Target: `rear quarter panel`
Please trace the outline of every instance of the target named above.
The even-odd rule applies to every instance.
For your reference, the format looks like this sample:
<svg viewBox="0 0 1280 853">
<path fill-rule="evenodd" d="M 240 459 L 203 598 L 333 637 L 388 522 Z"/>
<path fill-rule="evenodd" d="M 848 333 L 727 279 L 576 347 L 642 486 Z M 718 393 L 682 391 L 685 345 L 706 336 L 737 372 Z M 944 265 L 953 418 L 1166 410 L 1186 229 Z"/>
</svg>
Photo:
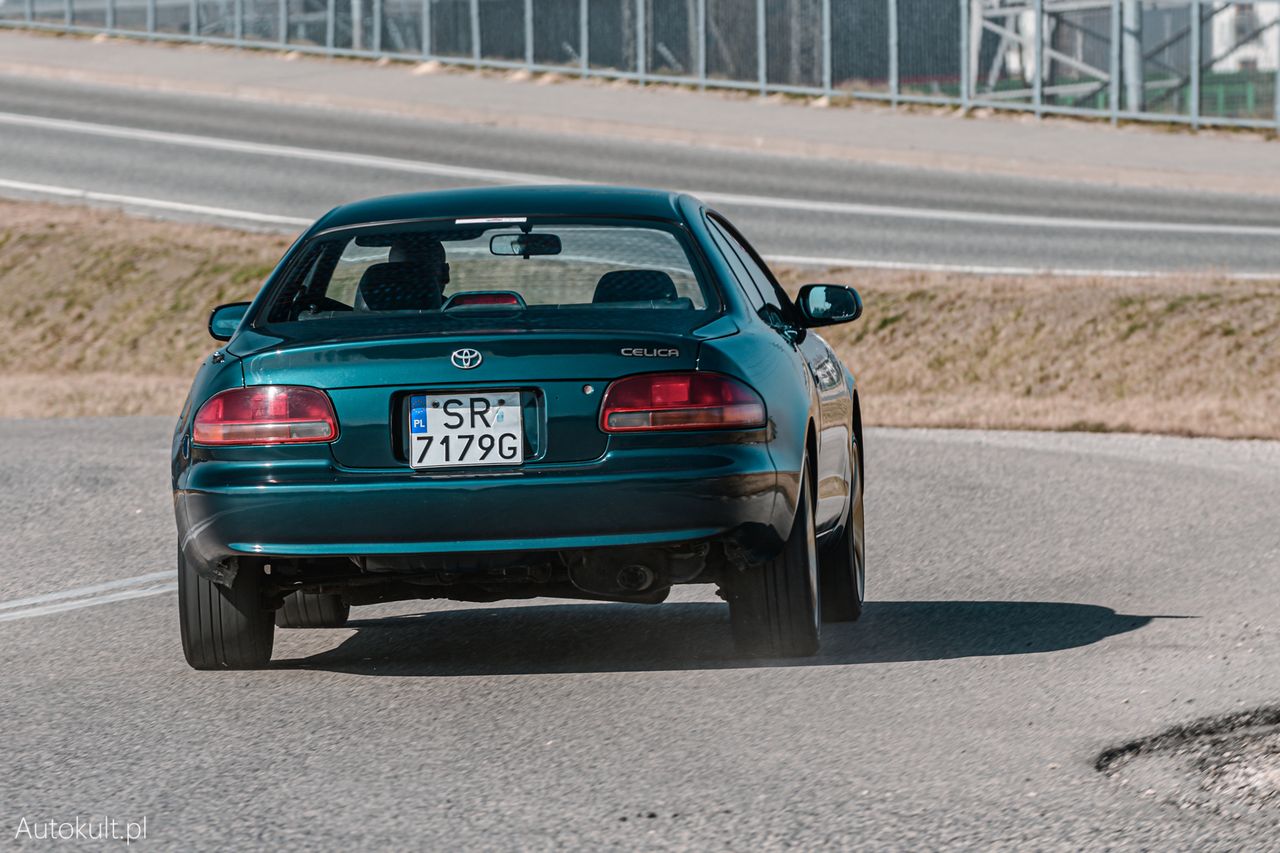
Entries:
<svg viewBox="0 0 1280 853">
<path fill-rule="evenodd" d="M 682 208 L 687 226 L 699 244 L 718 283 L 726 308 L 740 331 L 735 335 L 703 342 L 699 351 L 698 369 L 721 372 L 740 378 L 757 390 L 765 400 L 769 422 L 770 452 L 778 472 L 778 488 L 785 499 L 778 502 L 775 511 L 779 518 L 775 523 L 780 530 L 788 530 L 797 506 L 798 485 L 806 451 L 805 444 L 809 423 L 817 424 L 819 407 L 815 387 L 803 356 L 793 344 L 759 318 L 741 290 L 732 269 L 725 261 L 705 225 L 705 209 L 687 196 Z"/>
<path fill-rule="evenodd" d="M 197 372 L 175 427 L 171 451 L 171 472 L 173 487 L 179 490 L 182 476 L 190 465 L 192 456 L 190 440 L 191 426 L 196 414 L 204 402 L 219 392 L 232 388 L 243 387 L 244 381 L 242 365 L 239 359 L 226 355 L 223 350 L 213 352 L 203 361 Z"/>
<path fill-rule="evenodd" d="M 704 343 L 700 350 L 699 369 L 722 373 L 740 378 L 753 387 L 765 400 L 769 437 L 769 452 L 777 471 L 780 500 L 775 507 L 775 526 L 782 531 L 788 530 L 796 509 L 799 483 L 804 460 L 806 435 L 815 407 L 812 385 L 801 360 L 788 342 L 770 328 L 753 322 L 736 335 Z"/>
</svg>

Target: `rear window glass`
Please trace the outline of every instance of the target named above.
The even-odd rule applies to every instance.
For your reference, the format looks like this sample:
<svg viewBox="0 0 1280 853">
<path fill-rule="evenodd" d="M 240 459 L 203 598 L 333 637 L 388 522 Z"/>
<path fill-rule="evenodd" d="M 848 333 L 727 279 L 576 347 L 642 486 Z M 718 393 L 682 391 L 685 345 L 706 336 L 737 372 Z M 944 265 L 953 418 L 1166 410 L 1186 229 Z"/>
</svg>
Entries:
<svg viewBox="0 0 1280 853">
<path fill-rule="evenodd" d="M 674 224 L 626 220 L 596 221 L 530 220 L 472 223 L 463 220 L 362 228 L 322 235 L 303 248 L 257 322 L 294 338 L 418 329 L 425 331 L 495 325 L 538 328 L 619 327 L 661 328 L 688 323 L 690 315 L 720 308 L 714 290 L 709 290 L 685 232 Z M 677 316 L 649 321 L 643 318 L 668 314 Z"/>
</svg>

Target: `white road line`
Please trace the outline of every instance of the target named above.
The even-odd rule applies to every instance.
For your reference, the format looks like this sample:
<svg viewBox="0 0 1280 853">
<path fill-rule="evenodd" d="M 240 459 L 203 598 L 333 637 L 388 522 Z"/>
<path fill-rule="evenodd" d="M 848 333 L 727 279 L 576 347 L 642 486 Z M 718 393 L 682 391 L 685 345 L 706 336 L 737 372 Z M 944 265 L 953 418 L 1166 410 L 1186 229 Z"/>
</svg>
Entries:
<svg viewBox="0 0 1280 853">
<path fill-rule="evenodd" d="M 177 590 L 177 583 L 168 583 L 163 585 L 133 589 L 92 597 L 27 608 L 0 613 L 0 622 L 43 616 L 120 601 L 163 594 Z"/>
<path fill-rule="evenodd" d="M 885 218 L 959 222 L 985 225 L 1135 232 L 1202 234 L 1237 236 L 1280 237 L 1280 226 L 1080 218 L 827 201 L 705 191 L 689 191 L 705 200 L 736 206 Z M 581 183 L 558 176 L 466 167 L 442 163 L 230 139 L 35 116 L 0 111 L 0 124 L 5 124 L 227 152 L 298 159 L 496 183 Z"/>
<path fill-rule="evenodd" d="M 1280 227 L 1199 223 L 1095 219 L 981 212 L 766 197 L 709 192 L 689 191 L 704 200 L 739 206 L 864 216 L 879 218 L 922 219 L 988 225 L 1136 232 L 1181 233 L 1275 237 L 1280 235 Z"/>
<path fill-rule="evenodd" d="M 57 119 L 0 111 L 0 124 L 31 127 L 106 137 L 228 152 L 281 157 L 430 175 L 500 183 L 566 183 L 565 179 L 541 175 L 489 169 L 481 169 L 424 161 L 266 143 L 258 143 L 234 139 L 160 131 L 63 119 Z"/>
<path fill-rule="evenodd" d="M 1127 269 L 1043 268 L 1020 266 L 994 266 L 891 261 L 872 259 L 773 254 L 764 256 L 769 262 L 797 266 L 961 273 L 966 274 L 1002 276 L 1095 277 L 1116 278 L 1157 278 L 1171 276 L 1192 276 L 1201 275 L 1234 280 L 1273 281 L 1280 279 L 1280 273 L 1219 271 L 1215 270 L 1131 270 Z"/>
<path fill-rule="evenodd" d="M 1047 268 L 1012 266 L 993 266 L 916 262 L 899 262 L 875 259 L 777 254 L 767 254 L 766 261 L 800 266 L 947 272 L 967 274 L 1023 276 L 1155 278 L 1173 275 L 1196 274 L 1183 270 L 1142 270 Z M 0 179 L 0 190 L 7 188 L 29 194 L 113 204 L 125 207 L 195 214 L 236 222 L 282 225 L 294 228 L 305 228 L 311 224 L 311 219 L 132 196 L 103 193 L 81 189 Z M 1280 274 L 1256 272 L 1229 272 L 1206 271 L 1205 274 L 1236 280 L 1276 280 Z"/>
<path fill-rule="evenodd" d="M 172 580 L 175 575 L 174 570 L 168 570 L 76 588 L 5 601 L 0 601 L 0 611 L 43 604 L 73 598 L 81 598 L 127 587 L 139 586 L 165 580 Z"/>
<path fill-rule="evenodd" d="M 298 227 L 308 227 L 312 221 L 308 219 L 212 206 L 93 191 L 82 189 L 4 179 L 0 179 L 0 189 L 8 189 L 26 193 L 146 209 L 193 214 L 240 222 Z"/>
</svg>

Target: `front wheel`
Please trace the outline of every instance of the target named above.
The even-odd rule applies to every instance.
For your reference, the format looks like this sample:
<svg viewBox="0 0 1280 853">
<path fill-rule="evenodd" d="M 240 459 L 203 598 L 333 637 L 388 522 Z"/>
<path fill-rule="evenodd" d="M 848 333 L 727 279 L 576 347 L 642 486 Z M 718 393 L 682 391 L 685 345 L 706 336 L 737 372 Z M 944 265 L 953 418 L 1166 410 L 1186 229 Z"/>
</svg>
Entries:
<svg viewBox="0 0 1280 853">
<path fill-rule="evenodd" d="M 196 572 L 179 552 L 178 563 L 178 590 L 181 640 L 185 657 L 190 666 L 197 670 L 261 668 L 270 661 L 274 636 L 274 613 L 263 606 L 261 572 L 243 566 L 229 587 L 215 583 Z"/>
<path fill-rule="evenodd" d="M 821 600 L 823 620 L 827 622 L 856 622 L 862 615 L 865 597 L 865 553 L 863 485 L 862 471 L 857 462 L 858 457 L 855 453 L 851 458 L 852 476 L 850 482 L 851 500 L 840 537 L 821 550 L 820 557 Z"/>
<path fill-rule="evenodd" d="M 732 567 L 724 589 L 730 608 L 730 620 L 736 644 L 742 653 L 754 656 L 777 657 L 805 657 L 817 653 L 820 636 L 818 564 L 815 541 L 812 497 L 806 463 L 800 481 L 796 515 L 791 532 L 779 555 L 759 566 Z"/>
</svg>

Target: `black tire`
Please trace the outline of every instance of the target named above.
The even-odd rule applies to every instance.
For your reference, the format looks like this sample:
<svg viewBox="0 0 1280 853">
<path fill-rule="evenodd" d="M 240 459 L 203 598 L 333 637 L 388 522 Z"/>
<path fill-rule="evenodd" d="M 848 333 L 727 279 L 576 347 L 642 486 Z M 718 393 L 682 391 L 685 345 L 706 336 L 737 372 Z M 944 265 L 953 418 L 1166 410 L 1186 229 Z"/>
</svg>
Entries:
<svg viewBox="0 0 1280 853">
<path fill-rule="evenodd" d="M 730 620 L 736 645 L 742 654 L 764 657 L 806 657 L 817 653 L 820 637 L 818 565 L 815 541 L 812 498 L 807 462 L 800 483 L 798 507 L 790 534 L 779 554 L 762 565 L 731 568 L 725 591 L 730 607 Z"/>
<path fill-rule="evenodd" d="M 272 611 L 264 608 L 262 597 L 262 574 L 254 568 L 244 567 L 237 573 L 233 585 L 229 588 L 206 579 L 189 566 L 180 552 L 178 560 L 178 584 L 180 628 L 183 651 L 189 665 L 198 670 L 261 668 L 269 663 L 273 646 L 274 620 Z"/>
<path fill-rule="evenodd" d="M 350 609 L 338 594 L 313 593 L 294 591 L 286 597 L 280 609 L 276 611 L 275 623 L 278 628 L 341 628 L 347 623 Z"/>
<path fill-rule="evenodd" d="M 823 548 L 819 555 L 821 590 L 822 616 L 824 622 L 856 622 L 862 615 L 865 599 L 865 544 L 863 479 L 860 467 L 855 463 L 852 467 L 853 498 L 839 538 Z"/>
</svg>

